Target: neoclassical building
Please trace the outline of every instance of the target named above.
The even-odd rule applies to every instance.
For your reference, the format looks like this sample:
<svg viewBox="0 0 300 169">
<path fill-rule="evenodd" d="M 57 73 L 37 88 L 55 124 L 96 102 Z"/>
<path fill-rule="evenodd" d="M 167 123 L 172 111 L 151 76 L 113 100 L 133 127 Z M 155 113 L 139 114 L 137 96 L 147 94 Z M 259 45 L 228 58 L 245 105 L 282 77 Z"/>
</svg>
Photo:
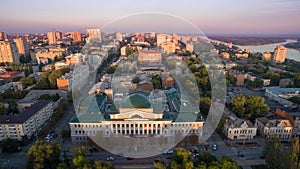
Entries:
<svg viewBox="0 0 300 169">
<path fill-rule="evenodd" d="M 182 137 L 190 135 L 196 136 L 200 139 L 203 133 L 202 129 L 204 124 L 202 120 L 197 119 L 198 110 L 193 108 L 189 105 L 184 105 L 188 108 L 181 108 L 186 111 L 180 112 L 172 112 L 166 111 L 168 106 L 167 102 L 160 102 L 159 99 L 151 97 L 151 93 L 148 97 L 140 93 L 133 93 L 128 96 L 118 103 L 110 104 L 107 103 L 106 95 L 90 95 L 84 100 L 80 104 L 78 112 L 70 121 L 71 134 L 72 142 L 76 144 L 85 144 L 89 138 L 95 141 L 100 138 L 110 140 L 113 138 L 145 138 L 143 139 L 152 138 L 157 138 L 166 144 L 172 144 Z M 167 91 L 163 92 L 167 95 Z"/>
</svg>

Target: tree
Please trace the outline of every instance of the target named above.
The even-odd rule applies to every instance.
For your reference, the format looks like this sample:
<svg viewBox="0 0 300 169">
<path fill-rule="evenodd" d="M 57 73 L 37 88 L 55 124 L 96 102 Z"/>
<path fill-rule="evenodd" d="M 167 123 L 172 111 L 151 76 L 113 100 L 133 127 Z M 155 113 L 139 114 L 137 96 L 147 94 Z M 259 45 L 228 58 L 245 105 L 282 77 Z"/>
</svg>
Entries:
<svg viewBox="0 0 300 169">
<path fill-rule="evenodd" d="M 22 84 L 23 85 L 27 87 L 28 86 L 34 85 L 36 82 L 34 77 L 26 77 L 28 78 L 24 78 L 20 79 L 20 81 Z"/>
<path fill-rule="evenodd" d="M 300 104 L 300 97 L 295 96 L 288 99 L 294 103 L 299 104 Z"/>
<path fill-rule="evenodd" d="M 194 163 L 193 165 L 192 159 L 191 152 L 186 150 L 182 148 L 177 148 L 179 149 L 176 149 L 175 153 L 172 157 L 171 159 L 172 159 L 170 168 L 173 169 L 185 169 L 189 168 L 190 169 L 194 168 Z"/>
<path fill-rule="evenodd" d="M 289 166 L 287 161 L 288 161 L 286 154 L 284 151 L 284 148 L 277 138 L 274 137 L 267 140 L 266 141 L 266 145 L 264 150 L 265 154 L 265 159 L 269 169 L 286 169 L 288 165 Z"/>
<path fill-rule="evenodd" d="M 132 83 L 139 83 L 140 81 L 141 80 L 137 77 L 135 77 L 132 79 Z"/>
<path fill-rule="evenodd" d="M 114 74 L 114 73 L 118 67 L 118 65 L 113 65 L 115 66 L 111 66 L 107 71 L 108 74 Z"/>
<path fill-rule="evenodd" d="M 236 84 L 237 80 L 237 78 L 232 75 L 228 74 L 226 74 L 226 82 L 227 86 L 234 85 Z"/>
<path fill-rule="evenodd" d="M 211 104 L 211 99 L 208 97 L 206 97 L 202 98 L 201 96 L 200 101 L 200 113 L 205 116 L 207 116 L 209 112 Z"/>
<path fill-rule="evenodd" d="M 266 113 L 271 109 L 264 103 L 265 101 L 265 99 L 259 96 L 250 96 L 247 98 L 246 105 L 247 103 L 246 109 L 247 117 L 253 121 L 256 117 L 261 116 L 265 113 Z"/>
<path fill-rule="evenodd" d="M 163 160 L 161 159 L 157 160 L 155 160 L 153 164 L 155 169 L 167 169 L 167 167 Z"/>
<path fill-rule="evenodd" d="M 3 102 L 0 102 L 0 115 L 5 115 L 7 110 L 6 110 L 5 106 Z"/>
<path fill-rule="evenodd" d="M 300 154 L 300 142 L 299 137 L 295 137 L 292 141 L 292 144 L 290 149 L 288 153 L 289 165 L 290 165 L 289 168 L 292 169 L 296 169 L 300 168 L 299 156 Z"/>
<path fill-rule="evenodd" d="M 59 160 L 61 148 L 59 144 L 56 143 L 54 144 L 47 143 L 43 141 L 37 141 L 29 150 L 27 154 L 26 153 L 27 161 L 27 169 L 45 169 L 43 168 L 51 169 L 55 169 L 59 163 L 61 161 Z"/>
<path fill-rule="evenodd" d="M 265 101 L 265 99 L 259 96 L 250 96 L 247 98 L 242 94 L 232 98 L 231 103 L 232 101 L 232 109 L 233 113 L 234 113 L 240 117 L 244 118 L 245 117 L 253 121 L 256 117 L 262 116 L 262 115 L 270 110 L 270 108 L 264 103 Z"/>
<path fill-rule="evenodd" d="M 216 163 L 217 162 L 217 158 L 208 151 L 206 151 L 204 152 L 199 154 L 198 160 L 196 164 L 199 165 L 203 165 L 207 166 L 207 167 L 212 165 Z"/>
<path fill-rule="evenodd" d="M 152 77 L 153 88 L 156 89 L 162 89 L 162 81 L 160 76 L 157 75 Z"/>
<path fill-rule="evenodd" d="M 20 145 L 21 144 L 17 141 L 9 138 L 5 140 L 4 139 L 3 144 L 2 151 L 5 152 L 10 153 L 19 151 Z"/>
<path fill-rule="evenodd" d="M 263 81 L 261 79 L 257 78 L 253 81 L 249 80 L 247 81 L 247 85 L 252 88 L 258 88 L 263 86 Z"/>
<path fill-rule="evenodd" d="M 231 102 L 233 107 L 232 109 L 233 113 L 234 113 L 239 116 L 240 116 L 240 117 L 244 115 L 245 111 L 245 108 L 244 107 L 246 102 L 246 98 L 243 94 L 239 94 L 238 96 L 232 98 Z"/>
<path fill-rule="evenodd" d="M 280 79 L 280 75 L 276 73 L 272 72 L 268 72 L 264 74 L 264 78 L 269 79 L 271 80 L 270 85 L 273 86 L 278 86 L 279 84 Z"/>
<path fill-rule="evenodd" d="M 102 161 L 95 161 L 93 165 L 93 169 L 113 169 L 112 163 L 110 163 Z"/>
<path fill-rule="evenodd" d="M 295 87 L 300 87 L 300 73 L 297 73 L 294 78 L 294 83 Z"/>
<path fill-rule="evenodd" d="M 9 104 L 8 108 L 7 109 L 7 113 L 10 114 L 18 114 L 19 112 L 17 108 L 17 104 L 15 100 L 9 100 L 8 104 Z"/>
</svg>

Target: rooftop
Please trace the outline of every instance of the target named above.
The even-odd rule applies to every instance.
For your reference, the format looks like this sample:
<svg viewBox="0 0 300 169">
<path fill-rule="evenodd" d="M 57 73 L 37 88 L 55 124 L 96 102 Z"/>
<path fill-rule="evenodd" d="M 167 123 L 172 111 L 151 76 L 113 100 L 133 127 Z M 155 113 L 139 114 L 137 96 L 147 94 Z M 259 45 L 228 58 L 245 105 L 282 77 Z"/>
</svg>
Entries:
<svg viewBox="0 0 300 169">
<path fill-rule="evenodd" d="M 44 107 L 50 103 L 50 101 L 48 100 L 39 100 L 39 101 L 35 103 L 31 106 L 25 109 L 24 111 L 17 115 L 8 115 L 0 116 L 0 124 L 20 124 L 24 123 L 24 122 L 35 114 L 39 111 Z"/>
</svg>

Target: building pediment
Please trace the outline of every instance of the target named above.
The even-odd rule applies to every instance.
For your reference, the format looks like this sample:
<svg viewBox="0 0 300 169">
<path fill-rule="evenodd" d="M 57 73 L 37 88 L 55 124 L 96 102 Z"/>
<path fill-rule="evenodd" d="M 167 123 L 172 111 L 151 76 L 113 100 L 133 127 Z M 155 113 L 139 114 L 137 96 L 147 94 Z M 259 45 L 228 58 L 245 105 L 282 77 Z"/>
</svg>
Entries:
<svg viewBox="0 0 300 169">
<path fill-rule="evenodd" d="M 126 109 L 126 112 L 125 110 L 121 110 L 119 111 L 123 113 L 116 114 L 112 114 L 110 115 L 110 119 L 118 120 L 125 120 L 136 119 L 145 120 L 162 119 L 163 114 L 159 114 L 153 113 L 153 110 L 135 109 Z"/>
</svg>

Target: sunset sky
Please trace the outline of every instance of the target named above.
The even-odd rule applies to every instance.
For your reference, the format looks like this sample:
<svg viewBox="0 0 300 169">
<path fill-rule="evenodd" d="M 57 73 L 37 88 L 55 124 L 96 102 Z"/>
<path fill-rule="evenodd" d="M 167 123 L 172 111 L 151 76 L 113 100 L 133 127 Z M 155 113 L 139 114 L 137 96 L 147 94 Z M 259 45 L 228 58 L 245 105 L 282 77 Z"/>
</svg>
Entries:
<svg viewBox="0 0 300 169">
<path fill-rule="evenodd" d="M 67 31 L 83 31 L 87 28 L 92 27 L 96 27 L 100 28 L 106 24 L 115 20 L 131 15 L 143 12 L 158 12 L 174 15 L 185 19 L 192 23 L 206 33 L 231 34 L 300 34 L 300 24 L 299 20 L 300 12 L 300 1 L 296 0 L 254 0 L 250 1 L 240 0 L 213 0 L 209 1 L 205 0 L 191 0 L 187 1 L 177 0 L 110 0 L 106 1 L 96 0 L 53 0 L 49 1 L 41 0 L 27 0 L 23 1 L 17 0 L 5 0 L 1 2 L 0 19 L 0 30 L 9 33 L 28 33 L 45 32 L 54 30 Z M 148 31 L 147 24 L 125 23 L 136 25 L 135 27 L 143 31 Z M 124 27 L 123 30 L 128 32 L 133 31 L 130 27 Z M 156 18 L 160 23 L 160 17 Z"/>
</svg>

